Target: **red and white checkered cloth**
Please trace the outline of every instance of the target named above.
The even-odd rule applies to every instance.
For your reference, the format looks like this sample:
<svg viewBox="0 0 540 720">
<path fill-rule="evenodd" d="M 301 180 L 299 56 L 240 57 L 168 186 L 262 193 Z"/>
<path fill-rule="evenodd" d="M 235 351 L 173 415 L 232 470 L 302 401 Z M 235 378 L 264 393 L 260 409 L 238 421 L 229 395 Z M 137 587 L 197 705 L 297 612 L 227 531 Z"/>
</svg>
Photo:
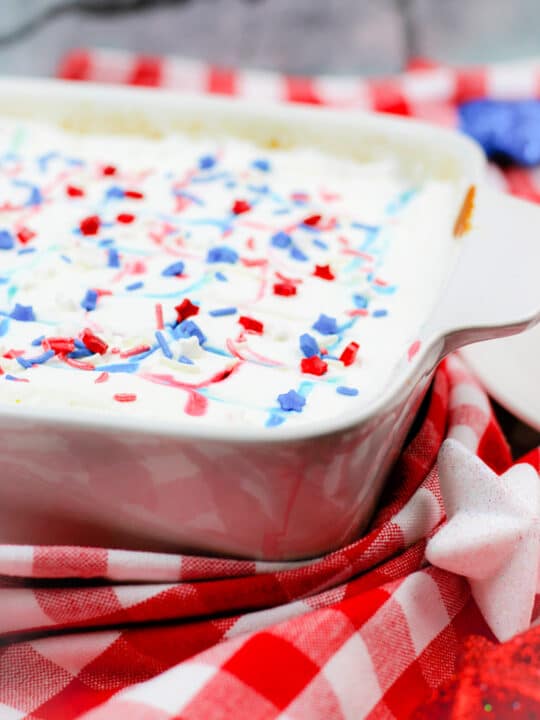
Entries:
<svg viewBox="0 0 540 720">
<path fill-rule="evenodd" d="M 423 557 L 426 540 L 444 519 L 435 460 L 444 437 L 457 438 L 500 473 L 512 464 L 509 449 L 496 423 L 486 395 L 455 355 L 441 364 L 433 384 L 427 416 L 391 474 L 383 501 L 368 533 L 352 545 L 317 560 L 280 564 L 101 549 L 0 546 L 0 720 L 170 720 L 174 719 L 297 720 L 350 720 L 410 717 L 438 686 L 452 675 L 464 639 L 473 633 L 492 638 L 471 596 L 466 580 L 429 566 Z M 141 80 L 140 67 L 152 67 L 147 58 L 142 62 L 122 56 L 106 76 L 104 63 L 111 54 L 76 54 L 63 63 L 63 74 L 82 79 Z M 173 61 L 153 62 L 158 70 L 143 77 L 156 83 L 174 75 L 182 88 L 181 78 L 191 78 L 191 90 L 201 78 L 201 67 Z M 260 95 L 282 82 L 274 76 L 262 76 Z M 526 457 L 540 470 L 540 448 Z M 226 84 L 215 81 L 198 87 L 223 90 Z M 230 80 L 230 89 L 238 88 L 238 80 Z"/>
</svg>

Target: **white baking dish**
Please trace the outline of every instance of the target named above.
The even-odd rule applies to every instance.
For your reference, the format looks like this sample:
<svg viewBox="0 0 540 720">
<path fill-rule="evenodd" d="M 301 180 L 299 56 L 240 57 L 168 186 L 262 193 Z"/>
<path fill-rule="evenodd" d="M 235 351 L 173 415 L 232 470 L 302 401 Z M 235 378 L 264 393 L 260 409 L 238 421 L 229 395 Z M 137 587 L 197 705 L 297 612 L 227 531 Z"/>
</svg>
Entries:
<svg viewBox="0 0 540 720">
<path fill-rule="evenodd" d="M 421 332 L 419 352 L 409 361 L 404 360 L 376 401 L 327 421 L 265 431 L 203 428 L 186 431 L 165 422 L 96 416 L 86 411 L 47 411 L 0 406 L 0 542 L 85 544 L 154 549 L 171 549 L 279 560 L 318 555 L 351 541 L 369 519 L 388 472 L 399 451 L 440 358 L 468 342 L 512 334 L 528 327 L 540 318 L 540 209 L 483 188 L 484 158 L 477 146 L 459 134 L 388 116 L 338 113 L 305 107 L 260 106 L 226 99 L 180 96 L 163 92 L 17 79 L 0 81 L 1 113 L 52 121 L 78 129 L 153 134 L 175 130 L 225 132 L 265 142 L 315 145 L 331 151 L 376 155 L 382 148 L 413 164 L 420 158 L 425 166 L 479 188 L 473 230 L 462 238 L 460 256 L 437 305 Z"/>
</svg>

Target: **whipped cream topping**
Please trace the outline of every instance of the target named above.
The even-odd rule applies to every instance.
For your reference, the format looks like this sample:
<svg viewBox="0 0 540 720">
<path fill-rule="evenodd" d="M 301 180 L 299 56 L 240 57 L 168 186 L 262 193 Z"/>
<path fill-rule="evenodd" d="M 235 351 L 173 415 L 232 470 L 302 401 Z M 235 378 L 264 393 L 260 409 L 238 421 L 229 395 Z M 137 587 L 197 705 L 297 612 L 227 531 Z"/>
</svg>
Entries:
<svg viewBox="0 0 540 720">
<path fill-rule="evenodd" d="M 439 293 L 456 249 L 451 230 L 461 194 L 457 184 L 433 179 L 412 183 L 392 158 L 363 164 L 311 148 L 267 149 L 233 138 L 198 138 L 177 134 L 157 140 L 116 136 L 70 134 L 50 125 L 0 120 L 0 403 L 21 407 L 70 408 L 164 419 L 175 424 L 265 427 L 327 419 L 375 399 L 412 346 Z"/>
</svg>

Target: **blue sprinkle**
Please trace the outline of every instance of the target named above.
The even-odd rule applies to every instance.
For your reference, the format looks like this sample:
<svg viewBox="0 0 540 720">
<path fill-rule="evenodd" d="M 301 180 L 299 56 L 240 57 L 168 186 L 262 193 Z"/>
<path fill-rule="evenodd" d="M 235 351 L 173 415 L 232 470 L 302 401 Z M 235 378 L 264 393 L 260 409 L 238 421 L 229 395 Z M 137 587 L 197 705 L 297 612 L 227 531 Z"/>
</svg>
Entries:
<svg viewBox="0 0 540 720">
<path fill-rule="evenodd" d="M 308 260 L 308 256 L 299 249 L 298 247 L 294 246 L 290 251 L 290 257 L 296 260 L 301 261 L 306 261 Z"/>
<path fill-rule="evenodd" d="M 69 257 L 65 255 L 61 255 L 60 258 L 65 262 L 68 264 L 71 264 L 72 262 L 72 261 Z"/>
<path fill-rule="evenodd" d="M 120 187 L 116 186 L 111 186 L 105 193 L 107 199 L 123 199 L 125 196 L 124 190 Z"/>
<path fill-rule="evenodd" d="M 268 185 L 255 185 L 251 184 L 247 186 L 248 190 L 249 190 L 255 193 L 262 194 L 266 194 L 270 192 L 270 189 Z"/>
<path fill-rule="evenodd" d="M 162 351 L 166 358 L 171 359 L 173 358 L 173 354 L 162 332 L 158 330 L 155 332 L 155 336 Z"/>
<path fill-rule="evenodd" d="M 257 159 L 252 162 L 252 167 L 259 170 L 263 172 L 269 172 L 271 168 L 270 162 L 268 160 L 264 159 L 260 158 L 262 159 Z"/>
<path fill-rule="evenodd" d="M 282 424 L 285 420 L 284 416 L 279 415 L 276 413 L 272 413 L 268 419 L 265 425 L 267 427 L 274 427 Z"/>
<path fill-rule="evenodd" d="M 389 295 L 394 294 L 396 290 L 396 286 L 394 285 L 385 285 L 387 286 L 379 285 L 376 284 L 372 286 L 375 291 L 379 294 L 384 295 Z"/>
<path fill-rule="evenodd" d="M 212 310 L 208 314 L 214 317 L 220 317 L 224 316 L 233 315 L 237 313 L 237 308 L 233 307 L 226 307 L 228 308 L 223 308 Z"/>
<path fill-rule="evenodd" d="M 206 155 L 199 158 L 199 168 L 202 170 L 211 169 L 218 163 L 215 157 L 211 155 Z"/>
<path fill-rule="evenodd" d="M 275 247 L 284 249 L 290 246 L 292 242 L 291 238 L 286 232 L 281 231 L 274 234 L 271 238 L 271 244 Z"/>
<path fill-rule="evenodd" d="M 336 319 L 332 317 L 328 316 L 324 314 L 320 314 L 318 320 L 314 323 L 312 327 L 319 332 L 324 335 L 331 335 L 336 334 L 339 332 Z"/>
<path fill-rule="evenodd" d="M 13 381 L 17 381 L 20 380 L 16 377 L 10 374 L 6 374 L 5 377 L 6 380 Z"/>
<path fill-rule="evenodd" d="M 120 268 L 120 257 L 118 251 L 114 248 L 110 248 L 108 251 L 108 266 L 112 268 Z"/>
<path fill-rule="evenodd" d="M 45 339 L 45 335 L 41 335 L 33 340 L 31 343 L 32 346 L 40 346 L 43 340 Z"/>
<path fill-rule="evenodd" d="M 368 299 L 365 295 L 359 294 L 354 294 L 353 296 L 353 300 L 355 307 L 359 309 L 363 309 L 367 308 L 368 304 Z"/>
<path fill-rule="evenodd" d="M 26 202 L 26 206 L 33 206 L 40 205 L 43 201 L 43 199 L 40 190 L 36 187 L 32 187 L 28 200 Z"/>
<path fill-rule="evenodd" d="M 188 319 L 183 321 L 174 329 L 173 333 L 174 339 L 185 339 L 194 336 L 198 338 L 200 346 L 205 343 L 207 338 L 197 324 Z"/>
<path fill-rule="evenodd" d="M 235 264 L 238 260 L 238 253 L 233 249 L 227 246 L 218 246 L 210 249 L 207 255 L 206 263 L 215 263 L 222 262 L 231 264 Z"/>
<path fill-rule="evenodd" d="M 321 240 L 316 238 L 317 239 L 313 239 L 313 244 L 321 249 L 326 250 L 328 250 L 328 246 L 327 243 L 326 243 Z"/>
<path fill-rule="evenodd" d="M 144 285 L 143 281 L 139 281 L 131 284 L 125 287 L 126 292 L 127 291 L 134 291 L 139 289 L 143 287 Z"/>
<path fill-rule="evenodd" d="M 9 320 L 8 318 L 4 318 L 0 323 L 0 337 L 2 337 L 6 335 L 8 331 L 9 327 Z"/>
<path fill-rule="evenodd" d="M 12 235 L 9 231 L 5 230 L 0 230 L 0 250 L 8 250 L 13 249 L 15 243 L 14 239 Z"/>
<path fill-rule="evenodd" d="M 289 412 L 291 411 L 300 412 L 306 403 L 305 398 L 294 390 L 292 388 L 288 393 L 280 394 L 277 399 L 282 410 Z"/>
<path fill-rule="evenodd" d="M 372 314 L 373 317 L 383 317 L 388 315 L 388 311 L 385 309 L 377 309 L 379 310 L 375 310 Z"/>
<path fill-rule="evenodd" d="M 300 347 L 305 357 L 311 357 L 319 354 L 320 350 L 316 339 L 312 336 L 306 333 L 305 333 L 300 336 Z"/>
<path fill-rule="evenodd" d="M 106 238 L 99 241 L 98 245 L 102 247 L 107 247 L 113 244 L 114 244 L 114 239 L 110 238 Z"/>
<path fill-rule="evenodd" d="M 44 352 L 40 355 L 35 357 L 28 360 L 32 365 L 46 363 L 50 359 L 55 356 L 55 352 L 53 350 L 49 350 Z"/>
<path fill-rule="evenodd" d="M 193 360 L 185 355 L 180 355 L 178 359 L 180 363 L 192 365 L 194 364 Z"/>
<path fill-rule="evenodd" d="M 355 388 L 348 387 L 344 386 L 339 386 L 336 388 L 336 392 L 342 395 L 349 396 L 354 396 L 358 395 L 359 391 Z"/>
<path fill-rule="evenodd" d="M 88 289 L 85 296 L 81 302 L 81 306 L 88 311 L 92 311 L 95 310 L 98 298 L 98 295 L 96 291 L 92 289 Z"/>
<path fill-rule="evenodd" d="M 376 233 L 380 230 L 379 226 L 370 225 L 356 221 L 354 221 L 350 224 L 352 228 L 364 230 L 370 233 Z"/>
<path fill-rule="evenodd" d="M 178 261 L 173 263 L 167 267 L 162 271 L 161 275 L 167 277 L 181 275 L 184 271 L 185 265 L 183 261 Z"/>
<path fill-rule="evenodd" d="M 5 277 L 0 277 L 0 285 L 7 284 L 9 283 L 9 278 Z"/>
<path fill-rule="evenodd" d="M 37 251 L 35 247 L 26 247 L 28 248 L 23 248 L 19 250 L 18 251 L 18 255 L 24 255 L 31 254 Z"/>
<path fill-rule="evenodd" d="M 216 272 L 215 275 L 215 277 L 218 281 L 223 282 L 227 282 L 228 280 L 226 276 L 221 272 Z"/>
<path fill-rule="evenodd" d="M 107 365 L 104 365 L 96 367 L 96 370 L 101 372 L 118 373 L 135 373 L 138 369 L 138 363 L 132 362 L 134 363 L 123 363 Z"/>
<path fill-rule="evenodd" d="M 10 317 L 18 321 L 27 322 L 35 322 L 36 318 L 32 306 L 24 306 L 17 303 L 14 308 L 10 314 Z"/>
<path fill-rule="evenodd" d="M 21 357 L 17 357 L 16 360 L 19 365 L 25 369 L 31 368 L 32 364 L 33 363 L 29 360 L 25 359 Z"/>
<path fill-rule="evenodd" d="M 159 346 L 157 345 L 154 346 L 148 350 L 133 356 L 130 358 L 130 362 L 139 362 L 153 354 L 157 350 Z"/>
<path fill-rule="evenodd" d="M 94 355 L 91 351 L 86 348 L 83 349 L 80 349 L 72 352 L 67 356 L 71 359 L 80 359 Z"/>
</svg>

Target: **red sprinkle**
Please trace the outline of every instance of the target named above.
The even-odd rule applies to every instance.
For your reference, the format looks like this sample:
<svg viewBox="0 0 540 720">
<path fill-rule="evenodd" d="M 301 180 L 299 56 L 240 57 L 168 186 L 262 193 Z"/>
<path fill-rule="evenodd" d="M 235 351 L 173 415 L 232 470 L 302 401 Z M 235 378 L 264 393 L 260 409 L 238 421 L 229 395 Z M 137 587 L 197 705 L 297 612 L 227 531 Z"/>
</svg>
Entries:
<svg viewBox="0 0 540 720">
<path fill-rule="evenodd" d="M 79 187 L 71 185 L 66 186 L 66 194 L 70 197 L 81 197 L 85 195 L 85 193 L 83 189 Z"/>
<path fill-rule="evenodd" d="M 137 346 L 129 350 L 120 353 L 120 358 L 128 358 L 137 355 L 141 353 L 146 352 L 151 349 L 149 345 L 143 345 Z"/>
<path fill-rule="evenodd" d="M 339 360 L 346 366 L 352 365 L 356 358 L 359 347 L 359 344 L 353 341 L 348 344 L 344 349 L 341 354 Z"/>
<path fill-rule="evenodd" d="M 103 355 L 107 351 L 108 347 L 107 343 L 92 333 L 92 331 L 88 329 L 85 329 L 82 335 L 81 339 L 84 344 L 91 352 Z"/>
<path fill-rule="evenodd" d="M 111 291 L 107 289 L 93 288 L 96 293 L 97 293 L 98 297 L 108 296 L 112 296 L 113 295 L 112 291 Z"/>
<path fill-rule="evenodd" d="M 95 365 L 91 363 L 78 360 L 72 359 L 63 355 L 59 355 L 60 359 L 64 361 L 67 364 L 71 366 L 80 370 L 91 371 L 95 370 Z"/>
<path fill-rule="evenodd" d="M 320 376 L 326 373 L 328 366 L 326 362 L 322 360 L 318 356 L 314 355 L 314 356 L 307 358 L 303 358 L 301 361 L 301 369 L 303 373 L 307 373 L 315 375 Z"/>
<path fill-rule="evenodd" d="M 127 197 L 133 199 L 143 199 L 145 195 L 141 192 L 134 190 L 126 190 L 124 193 L 125 197 Z"/>
<path fill-rule="evenodd" d="M 258 334 L 262 334 L 264 330 L 264 326 L 262 322 L 247 316 L 240 316 L 238 322 L 247 330 Z"/>
<path fill-rule="evenodd" d="M 2 358 L 3 357 L 7 359 L 15 359 L 24 355 L 26 351 L 22 350 L 18 350 L 10 349 L 10 350 L 3 354 Z"/>
<path fill-rule="evenodd" d="M 163 308 L 161 304 L 159 303 L 158 302 L 155 306 L 156 323 L 158 331 L 159 330 L 163 330 L 164 328 Z"/>
<path fill-rule="evenodd" d="M 232 208 L 232 212 L 237 215 L 245 213 L 251 210 L 251 205 L 247 201 L 243 200 L 236 200 L 233 204 Z"/>
<path fill-rule="evenodd" d="M 96 215 L 92 216 L 89 216 L 83 219 L 80 223 L 80 229 L 83 235 L 95 235 L 99 232 L 100 226 L 100 218 Z"/>
<path fill-rule="evenodd" d="M 111 176 L 116 174 L 117 170 L 116 166 L 108 165 L 103 167 L 102 171 L 103 175 L 107 176 Z"/>
<path fill-rule="evenodd" d="M 408 350 L 408 360 L 411 361 L 419 351 L 421 346 L 421 342 L 419 340 L 415 340 L 411 345 Z"/>
<path fill-rule="evenodd" d="M 330 281 L 335 279 L 335 276 L 332 271 L 329 265 L 316 265 L 313 274 L 315 276 Z"/>
<path fill-rule="evenodd" d="M 116 219 L 120 223 L 126 224 L 130 224 L 135 220 L 135 216 L 133 214 L 127 213 L 121 213 L 119 214 L 118 214 Z"/>
<path fill-rule="evenodd" d="M 284 296 L 291 296 L 296 295 L 297 289 L 295 285 L 288 283 L 285 282 L 281 283 L 277 283 L 273 285 L 274 294 Z"/>
<path fill-rule="evenodd" d="M 46 338 L 42 343 L 44 350 L 52 349 L 56 354 L 68 354 L 74 351 L 75 347 L 73 338 L 63 337 L 53 337 L 49 338 Z"/>
<path fill-rule="evenodd" d="M 186 297 L 182 302 L 182 303 L 175 307 L 177 314 L 177 322 L 179 323 L 186 319 L 199 313 L 199 306 L 194 304 Z"/>
<path fill-rule="evenodd" d="M 319 225 L 318 224 L 322 218 L 322 216 L 318 214 L 315 214 L 304 219 L 303 222 L 304 225 L 313 226 Z"/>
<path fill-rule="evenodd" d="M 107 372 L 103 372 L 95 379 L 95 384 L 98 384 L 106 382 L 109 378 L 109 373 Z"/>
<path fill-rule="evenodd" d="M 136 401 L 138 395 L 134 394 L 124 393 L 122 394 L 116 394 L 114 395 L 114 399 L 119 402 L 132 402 Z"/>
<path fill-rule="evenodd" d="M 17 232 L 17 237 L 19 241 L 23 244 L 25 244 L 35 237 L 36 233 L 28 228 L 24 227 Z"/>
</svg>

